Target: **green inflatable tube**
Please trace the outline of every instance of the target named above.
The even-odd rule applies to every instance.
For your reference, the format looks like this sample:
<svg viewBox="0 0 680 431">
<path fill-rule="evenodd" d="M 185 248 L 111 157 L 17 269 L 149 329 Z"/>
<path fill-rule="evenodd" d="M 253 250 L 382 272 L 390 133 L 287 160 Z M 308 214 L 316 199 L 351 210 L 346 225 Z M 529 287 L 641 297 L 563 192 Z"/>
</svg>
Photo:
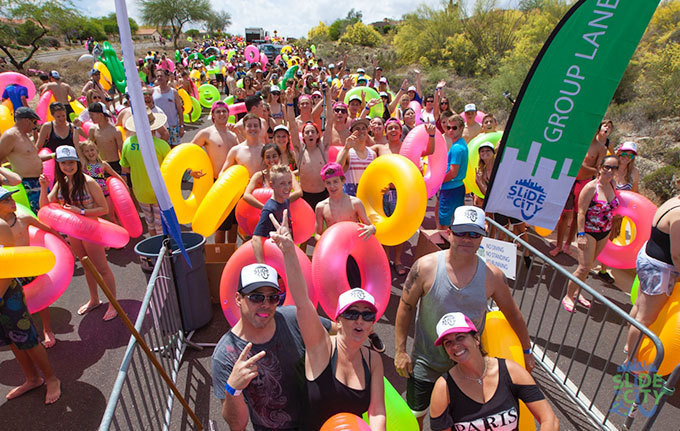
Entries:
<svg viewBox="0 0 680 431">
<path fill-rule="evenodd" d="M 468 148 L 468 163 L 466 175 L 463 181 L 467 188 L 469 190 L 479 197 L 484 198 L 479 188 L 476 183 L 476 169 L 478 168 L 479 158 L 479 148 L 482 143 L 489 142 L 497 147 L 502 137 L 503 132 L 491 132 L 489 133 L 483 133 L 475 137 L 467 144 Z"/>
<path fill-rule="evenodd" d="M 210 109 L 214 103 L 220 100 L 220 94 L 218 89 L 214 86 L 210 84 L 203 84 L 198 88 L 199 96 L 199 101 L 200 105 L 206 108 Z"/>
<path fill-rule="evenodd" d="M 286 84 L 287 80 L 293 78 L 299 67 L 298 65 L 294 65 L 287 70 L 283 77 L 281 81 L 281 89 L 284 90 L 286 89 Z"/>
<path fill-rule="evenodd" d="M 27 194 L 23 185 L 21 183 L 15 186 L 6 185 L 2 187 L 9 191 L 19 191 L 11 196 L 15 202 L 24 206 L 30 208 L 30 205 Z"/>
<path fill-rule="evenodd" d="M 371 108 L 369 112 L 369 117 L 373 118 L 376 117 L 382 117 L 384 110 L 384 106 L 378 92 L 374 89 L 369 87 L 364 86 L 356 87 L 351 89 L 346 93 L 344 101 L 347 105 L 351 96 L 357 95 L 357 96 L 361 97 L 361 92 L 363 91 L 365 95 L 365 101 L 367 102 L 373 99 L 377 99 L 381 102 Z"/>
<path fill-rule="evenodd" d="M 175 57 L 176 63 L 181 63 L 182 59 L 181 58 L 181 54 L 179 50 L 176 50 L 175 53 Z"/>
<path fill-rule="evenodd" d="M 631 304 L 634 305 L 637 299 L 639 291 L 639 279 L 637 275 L 636 276 L 632 285 L 631 290 L 630 296 Z"/>
<path fill-rule="evenodd" d="M 184 114 L 184 121 L 187 123 L 191 122 L 195 122 L 199 119 L 202 112 L 201 104 L 197 99 L 192 96 L 190 96 L 191 101 L 192 105 L 192 109 L 189 114 Z"/>
<path fill-rule="evenodd" d="M 386 431 L 419 431 L 418 422 L 405 401 L 388 380 L 384 377 L 385 399 L 386 427 Z M 368 423 L 368 412 L 363 414 L 362 418 Z"/>
<path fill-rule="evenodd" d="M 105 64 L 111 75 L 114 84 L 118 90 L 123 94 L 126 90 L 127 85 L 126 83 L 125 72 L 123 64 L 117 56 L 117 54 L 108 41 L 103 42 L 103 53 L 100 59 Z"/>
<path fill-rule="evenodd" d="M 37 215 L 28 207 L 19 203 L 16 203 L 17 210 L 22 213 L 28 214 L 37 219 Z"/>
</svg>

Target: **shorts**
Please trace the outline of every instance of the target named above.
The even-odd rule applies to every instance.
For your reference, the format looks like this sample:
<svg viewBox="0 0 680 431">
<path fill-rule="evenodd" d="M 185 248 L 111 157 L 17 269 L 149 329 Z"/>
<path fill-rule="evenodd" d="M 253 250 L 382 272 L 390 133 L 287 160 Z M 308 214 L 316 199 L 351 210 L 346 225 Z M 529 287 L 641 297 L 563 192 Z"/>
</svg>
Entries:
<svg viewBox="0 0 680 431">
<path fill-rule="evenodd" d="M 311 206 L 314 211 L 318 203 L 328 198 L 328 191 L 324 189 L 324 191 L 316 193 L 303 191 L 302 198 L 304 200 Z"/>
<path fill-rule="evenodd" d="M 509 224 L 512 225 L 516 225 L 522 223 L 523 223 L 523 221 L 515 218 L 513 217 L 503 215 L 499 213 L 493 213 L 492 216 L 493 220 L 494 220 L 499 224 L 505 227 Z"/>
<path fill-rule="evenodd" d="M 640 285 L 640 291 L 651 296 L 663 294 L 669 296 L 672 294 L 674 285 L 680 274 L 673 266 L 646 255 L 646 242 L 638 254 L 636 262 L 636 268 Z"/>
<path fill-rule="evenodd" d="M 237 225 L 237 220 L 235 215 L 235 211 L 236 209 L 234 206 L 234 208 L 229 214 L 224 221 L 218 228 L 217 231 L 228 231 L 235 225 Z"/>
<path fill-rule="evenodd" d="M 416 417 L 422 417 L 427 413 L 435 383 L 417 379 L 411 375 L 407 381 L 407 385 L 406 398 L 408 406 Z"/>
<path fill-rule="evenodd" d="M 168 144 L 169 144 L 171 148 L 176 146 L 180 144 L 181 142 L 180 131 L 180 127 L 179 125 L 173 126 L 169 126 L 168 124 L 167 129 L 169 133 L 169 139 Z"/>
<path fill-rule="evenodd" d="M 396 207 L 397 199 L 396 189 L 389 189 L 389 191 L 383 195 L 382 203 L 385 216 L 390 217 L 394 212 Z"/>
<path fill-rule="evenodd" d="M 162 229 L 161 212 L 159 206 L 156 204 L 144 204 L 140 202 L 139 204 L 142 211 L 147 224 L 148 229 L 153 227 L 157 234 L 162 233 Z"/>
<path fill-rule="evenodd" d="M 218 83 L 223 83 L 224 81 L 224 75 L 222 74 L 215 74 L 215 78 Z"/>
<path fill-rule="evenodd" d="M 573 194 L 574 200 L 573 207 L 573 211 L 578 214 L 578 202 L 581 191 L 582 191 L 586 184 L 593 180 L 591 179 L 587 179 L 583 180 L 576 180 L 573 187 Z"/>
<path fill-rule="evenodd" d="M 450 226 L 455 209 L 464 204 L 465 190 L 465 186 L 464 185 L 451 189 L 440 189 L 439 204 L 438 221 L 441 226 Z"/>
<path fill-rule="evenodd" d="M 38 177 L 26 177 L 22 179 L 22 184 L 27 194 L 27 195 L 31 210 L 36 214 L 37 214 L 40 208 L 39 200 L 40 196 L 40 183 Z"/>
<path fill-rule="evenodd" d="M 356 196 L 357 191 L 358 187 L 358 184 L 354 183 L 347 183 L 347 182 L 343 184 L 343 192 L 351 196 Z"/>
<path fill-rule="evenodd" d="M 601 240 L 609 237 L 610 231 L 611 230 L 606 230 L 608 231 L 596 232 L 590 232 L 586 231 L 585 233 L 590 236 L 594 238 L 597 241 L 601 241 Z"/>
<path fill-rule="evenodd" d="M 25 297 L 22 284 L 13 278 L 8 288 L 3 297 L 0 298 L 0 346 L 14 344 L 19 350 L 28 350 L 37 346 L 40 342 L 37 331 L 26 306 Z"/>
<path fill-rule="evenodd" d="M 122 169 L 119 162 L 121 162 L 119 160 L 115 161 L 106 161 L 117 174 L 122 175 Z"/>
</svg>

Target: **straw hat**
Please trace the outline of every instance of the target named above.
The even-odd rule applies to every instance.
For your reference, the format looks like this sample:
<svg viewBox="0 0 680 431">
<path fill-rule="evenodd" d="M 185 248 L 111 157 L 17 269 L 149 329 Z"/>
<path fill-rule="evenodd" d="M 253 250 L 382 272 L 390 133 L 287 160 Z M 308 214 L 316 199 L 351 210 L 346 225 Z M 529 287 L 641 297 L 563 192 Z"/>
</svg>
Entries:
<svg viewBox="0 0 680 431">
<path fill-rule="evenodd" d="M 155 113 L 147 108 L 147 113 L 148 119 L 150 126 L 151 131 L 156 130 L 164 126 L 167 121 L 167 116 L 162 113 Z M 134 116 L 131 116 L 126 119 L 124 126 L 128 131 L 136 132 L 134 120 Z"/>
</svg>

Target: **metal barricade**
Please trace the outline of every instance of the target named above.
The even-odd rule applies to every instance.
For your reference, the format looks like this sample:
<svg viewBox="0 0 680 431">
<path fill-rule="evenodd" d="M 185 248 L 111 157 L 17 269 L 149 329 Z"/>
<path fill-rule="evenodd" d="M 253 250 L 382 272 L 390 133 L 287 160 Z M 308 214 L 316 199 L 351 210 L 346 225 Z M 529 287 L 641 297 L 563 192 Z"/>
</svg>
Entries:
<svg viewBox="0 0 680 431">
<path fill-rule="evenodd" d="M 131 336 L 115 382 L 99 427 L 99 431 L 145 429 L 168 429 L 174 397 L 169 388 L 161 378 L 141 349 L 135 338 Z M 150 277 L 140 310 L 135 323 L 135 327 L 171 379 L 175 384 L 186 345 L 186 338 L 183 330 L 170 260 L 170 251 L 166 241 L 162 247 Z"/>
<path fill-rule="evenodd" d="M 645 368 L 656 370 L 663 360 L 663 346 L 658 337 L 610 300 L 574 276 L 531 245 L 487 216 L 487 222 L 504 234 L 512 241 L 528 250 L 530 259 L 527 265 L 523 259 L 518 259 L 518 268 L 515 280 L 511 285 L 512 294 L 525 319 L 532 342 L 532 353 L 537 363 L 575 404 L 597 429 L 608 430 L 628 429 L 642 411 L 647 420 L 641 429 L 646 430 L 650 429 L 667 396 L 658 403 L 656 395 L 665 392 L 661 387 L 642 388 L 635 373 L 629 372 L 632 364 L 625 365 L 627 356 L 624 352 L 628 325 L 634 325 L 655 344 L 657 353 L 654 361 Z M 579 306 L 573 314 L 565 310 L 561 303 L 570 281 L 576 283 L 580 293 L 585 292 L 592 296 L 592 306 L 588 309 Z"/>
</svg>

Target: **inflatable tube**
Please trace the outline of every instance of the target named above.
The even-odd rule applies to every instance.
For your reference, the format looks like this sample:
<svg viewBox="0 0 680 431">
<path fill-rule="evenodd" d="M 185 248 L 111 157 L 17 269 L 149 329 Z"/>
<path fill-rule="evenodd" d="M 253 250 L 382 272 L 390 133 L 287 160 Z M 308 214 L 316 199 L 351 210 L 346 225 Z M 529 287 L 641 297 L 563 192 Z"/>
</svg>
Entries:
<svg viewBox="0 0 680 431">
<path fill-rule="evenodd" d="M 29 215 L 37 219 L 37 215 L 28 207 L 21 204 L 15 202 L 15 204 L 17 208 L 17 210 L 20 214 Z"/>
<path fill-rule="evenodd" d="M 232 115 L 236 115 L 241 113 L 245 113 L 247 112 L 245 104 L 245 102 L 238 102 L 240 103 L 236 103 L 229 106 L 229 114 Z"/>
<path fill-rule="evenodd" d="M 444 137 L 437 129 L 435 132 L 435 146 L 433 156 L 428 158 L 429 163 L 427 171 L 424 175 L 425 184 L 427 189 L 427 197 L 429 198 L 435 195 L 440 188 L 446 172 L 448 151 Z M 418 125 L 409 132 L 403 142 L 399 153 L 410 160 L 416 166 L 420 166 L 420 158 L 426 150 L 429 142 L 429 135 L 424 125 Z"/>
<path fill-rule="evenodd" d="M 100 71 L 100 77 L 99 82 L 102 87 L 107 91 L 111 88 L 113 81 L 111 74 L 109 70 L 104 63 L 98 61 L 94 63 L 93 68 Z"/>
<path fill-rule="evenodd" d="M 82 54 L 78 59 L 77 61 L 80 63 L 85 63 L 89 62 L 94 61 L 94 57 L 90 54 Z"/>
<path fill-rule="evenodd" d="M 386 417 L 386 431 L 419 431 L 418 422 L 405 401 L 388 380 L 384 376 L 384 394 Z M 361 417 L 368 423 L 369 420 L 368 411 Z"/>
<path fill-rule="evenodd" d="M 361 418 L 351 413 L 338 413 L 329 418 L 321 427 L 319 431 L 371 431 L 370 426 Z"/>
<path fill-rule="evenodd" d="M 198 88 L 199 94 L 199 103 L 204 107 L 210 109 L 214 103 L 220 100 L 220 94 L 218 89 L 214 86 L 210 84 L 203 84 Z"/>
<path fill-rule="evenodd" d="M 259 61 L 260 55 L 259 50 L 253 45 L 249 45 L 245 48 L 244 52 L 244 56 L 247 62 L 251 64 Z"/>
<path fill-rule="evenodd" d="M 534 226 L 534 229 L 537 234 L 543 237 L 547 237 L 554 231 L 549 229 L 548 229 L 537 226 Z"/>
<path fill-rule="evenodd" d="M 6 131 L 14 125 L 13 110 L 5 105 L 0 103 L 0 135 Z"/>
<path fill-rule="evenodd" d="M 294 52 L 292 46 L 288 45 L 287 45 L 283 47 L 282 47 L 280 52 L 282 53 L 280 54 L 286 54 Z"/>
<path fill-rule="evenodd" d="M 261 55 L 260 57 L 261 69 L 264 71 L 266 71 L 266 66 L 268 63 L 268 57 L 265 55 Z"/>
<path fill-rule="evenodd" d="M 103 42 L 103 54 L 101 60 L 109 71 L 112 79 L 112 84 L 114 84 L 121 93 L 125 93 L 127 84 L 126 83 L 125 71 L 122 63 L 108 41 Z"/>
<path fill-rule="evenodd" d="M 379 157 L 370 163 L 362 175 L 358 185 L 357 196 L 364 204 L 368 217 L 377 229 L 376 238 L 384 245 L 391 246 L 401 244 L 410 238 L 419 228 L 424 218 L 427 200 L 427 191 L 423 177 L 416 166 L 409 160 L 403 156 L 394 154 Z M 395 185 L 397 193 L 397 201 L 395 211 L 390 217 L 386 217 L 382 206 L 383 198 L 382 190 L 391 183 Z"/>
<path fill-rule="evenodd" d="M 182 62 L 182 59 L 180 51 L 176 49 L 175 54 L 175 61 L 179 63 Z"/>
<path fill-rule="evenodd" d="M 190 96 L 191 104 L 191 110 L 190 114 L 184 114 L 184 122 L 195 122 L 201 117 L 202 109 L 200 103 L 194 96 Z"/>
<path fill-rule="evenodd" d="M 407 107 L 413 109 L 415 114 L 415 124 L 417 125 L 422 124 L 421 113 L 422 115 L 422 107 L 420 103 L 415 100 L 412 100 Z"/>
<path fill-rule="evenodd" d="M 344 103 L 348 104 L 351 97 L 355 95 L 361 97 L 361 93 L 364 92 L 364 101 L 367 102 L 373 99 L 381 100 L 379 94 L 375 89 L 369 87 L 363 86 L 355 87 L 351 89 L 345 94 Z M 371 108 L 368 115 L 371 118 L 378 117 L 382 117 L 384 110 L 384 106 L 382 103 L 378 103 Z"/>
<path fill-rule="evenodd" d="M 481 335 L 481 342 L 483 347 L 490 357 L 495 357 L 512 360 L 525 368 L 524 354 L 521 343 L 518 337 L 501 311 L 487 312 L 484 330 Z M 536 429 L 534 418 L 524 402 L 519 400 L 519 431 L 532 431 Z"/>
<path fill-rule="evenodd" d="M 112 203 L 117 217 L 122 227 L 126 229 L 131 238 L 137 238 L 143 233 L 143 229 L 141 221 L 133 200 L 126 186 L 122 181 L 115 177 L 111 176 L 105 181 L 109 190 Z"/>
<path fill-rule="evenodd" d="M 337 156 L 339 152 L 343 147 L 344 146 L 332 145 L 330 146 L 329 147 L 329 156 L 328 161 L 330 162 L 334 162 L 337 160 Z"/>
<path fill-rule="evenodd" d="M 191 80 L 199 81 L 201 76 L 200 70 L 194 69 L 190 72 L 190 76 L 189 74 Z"/>
<path fill-rule="evenodd" d="M 98 218 L 94 219 L 65 210 L 61 205 L 55 203 L 51 203 L 46 206 L 41 208 L 38 214 L 38 219 L 55 230 L 81 240 L 92 242 L 106 247 L 121 248 L 125 246 L 129 240 L 129 234 L 124 228 L 108 221 Z"/>
<path fill-rule="evenodd" d="M 639 279 L 637 273 L 631 287 L 630 298 L 631 304 L 634 305 L 637 299 L 639 292 Z"/>
<path fill-rule="evenodd" d="M 358 265 L 361 276 L 361 287 L 375 297 L 377 312 L 376 321 L 380 319 L 388 304 L 390 296 L 391 277 L 389 263 L 383 248 L 375 237 L 371 236 L 365 239 L 359 237 L 359 227 L 357 223 L 345 221 L 334 224 L 325 231 L 315 246 L 312 262 L 312 277 L 315 289 L 319 294 L 319 302 L 328 316 L 334 317 L 337 309 L 337 300 L 339 295 L 351 288 L 346 276 L 347 260 L 350 255 L 354 258 Z"/>
<path fill-rule="evenodd" d="M 9 278 L 38 276 L 46 273 L 52 269 L 56 262 L 56 257 L 51 251 L 44 247 L 32 246 L 17 246 L 15 247 L 6 247 L 0 248 L 0 279 Z"/>
<path fill-rule="evenodd" d="M 222 273 L 220 284 L 220 301 L 224 315 L 232 328 L 240 319 L 240 310 L 235 301 L 235 296 L 241 269 L 245 266 L 256 262 L 252 246 L 252 240 L 249 240 L 238 248 L 227 262 Z M 263 242 L 263 251 L 265 263 L 273 267 L 281 278 L 281 284 L 283 291 L 287 292 L 287 281 L 282 251 L 269 239 Z M 296 247 L 296 254 L 299 262 L 307 285 L 308 293 L 315 307 L 318 302 L 312 283 L 311 268 L 311 261 L 300 248 Z M 283 305 L 294 305 L 292 295 L 287 294 Z"/>
<path fill-rule="evenodd" d="M 183 103 L 183 114 L 186 115 L 190 113 L 193 107 L 191 99 L 189 95 L 186 91 L 185 89 L 181 88 L 178 91 L 178 95 L 179 95 Z"/>
<path fill-rule="evenodd" d="M 47 122 L 55 120 L 52 115 L 49 111 L 49 104 L 55 100 L 52 92 L 48 90 L 40 96 L 39 100 L 36 107 L 36 112 L 38 116 L 42 119 L 42 122 Z"/>
<path fill-rule="evenodd" d="M 161 172 L 167 187 L 170 199 L 174 207 L 178 222 L 184 224 L 191 222 L 198 207 L 213 185 L 213 168 L 209 157 L 203 149 L 197 145 L 189 143 L 185 143 L 177 146 L 170 151 L 163 161 L 161 167 Z M 193 171 L 202 171 L 206 174 L 200 178 L 194 178 L 191 194 L 185 199 L 182 194 L 182 178 L 187 168 Z"/>
<path fill-rule="evenodd" d="M 236 51 L 234 49 L 230 49 L 227 54 L 227 61 L 231 61 L 231 60 L 235 54 Z"/>
<path fill-rule="evenodd" d="M 69 285 L 73 275 L 74 261 L 74 257 L 69 246 L 60 238 L 53 234 L 39 229 L 33 226 L 29 226 L 29 234 L 30 244 L 33 246 L 45 247 L 55 255 L 56 259 L 56 263 L 54 267 L 46 273 L 39 276 L 34 280 L 23 287 L 26 300 L 26 304 L 30 313 L 35 313 L 48 307 L 60 298 Z"/>
<path fill-rule="evenodd" d="M 77 99 L 75 100 L 74 100 L 69 103 L 74 112 L 71 114 L 73 114 L 77 117 L 86 109 L 81 102 Z M 72 118 L 71 121 L 73 120 Z"/>
<path fill-rule="evenodd" d="M 53 185 L 55 180 L 55 161 L 53 157 L 52 157 L 42 162 L 43 172 L 49 181 L 50 189 Z M 48 148 L 42 148 L 38 153 L 39 156 L 51 155 L 54 153 Z"/>
<path fill-rule="evenodd" d="M 502 132 L 492 132 L 478 135 L 467 144 L 468 148 L 468 161 L 466 175 L 463 181 L 468 190 L 484 200 L 484 196 L 476 183 L 476 169 L 478 168 L 479 160 L 479 148 L 482 143 L 489 142 L 493 144 L 496 149 L 503 134 Z"/>
<path fill-rule="evenodd" d="M 234 208 L 244 192 L 249 182 L 249 176 L 246 168 L 239 165 L 234 165 L 223 172 L 207 193 L 200 203 L 194 214 L 192 221 L 192 230 L 206 237 L 208 237 L 214 233 L 224 221 Z"/>
<path fill-rule="evenodd" d="M 299 67 L 299 66 L 296 65 L 289 68 L 288 69 L 283 76 L 281 80 L 281 84 L 280 86 L 282 90 L 286 90 L 286 84 L 288 80 L 294 77 Z"/>
<path fill-rule="evenodd" d="M 626 269 L 635 268 L 637 255 L 639 251 L 651 235 L 651 229 L 654 215 L 657 208 L 652 202 L 640 194 L 630 191 L 616 191 L 621 205 L 613 211 L 614 215 L 620 215 L 628 218 L 635 227 L 636 233 L 629 244 L 618 245 L 609 240 L 602 251 L 597 257 L 600 262 L 610 267 L 620 269 Z"/>
<path fill-rule="evenodd" d="M 315 228 L 315 215 L 314 211 L 308 203 L 302 199 L 298 199 L 290 203 L 291 218 L 294 243 L 301 244 L 308 240 L 314 234 Z M 239 225 L 248 236 L 252 236 L 254 230 L 260 218 L 261 210 L 251 206 L 245 200 L 241 199 L 236 206 L 236 218 Z M 260 202 L 264 204 L 267 200 L 271 198 L 273 193 L 272 189 L 266 188 L 258 188 L 253 191 L 253 196 Z"/>
<path fill-rule="evenodd" d="M 276 56 L 274 62 L 275 65 L 279 65 L 280 62 L 282 58 L 281 54 L 280 54 Z"/>
<path fill-rule="evenodd" d="M 8 85 L 13 84 L 20 85 L 27 88 L 28 95 L 27 99 L 31 101 L 36 94 L 36 89 L 34 83 L 27 76 L 20 73 L 8 71 L 0 73 L 0 96 L 4 91 L 4 90 Z"/>
<path fill-rule="evenodd" d="M 662 376 L 669 375 L 680 362 L 680 282 L 676 282 L 673 292 L 659 313 L 655 322 L 650 325 L 649 329 L 658 336 L 663 345 L 664 357 L 657 373 Z M 653 343 L 645 336 L 641 342 L 637 356 L 637 360 L 643 364 L 651 364 L 656 354 L 656 349 Z"/>
</svg>

